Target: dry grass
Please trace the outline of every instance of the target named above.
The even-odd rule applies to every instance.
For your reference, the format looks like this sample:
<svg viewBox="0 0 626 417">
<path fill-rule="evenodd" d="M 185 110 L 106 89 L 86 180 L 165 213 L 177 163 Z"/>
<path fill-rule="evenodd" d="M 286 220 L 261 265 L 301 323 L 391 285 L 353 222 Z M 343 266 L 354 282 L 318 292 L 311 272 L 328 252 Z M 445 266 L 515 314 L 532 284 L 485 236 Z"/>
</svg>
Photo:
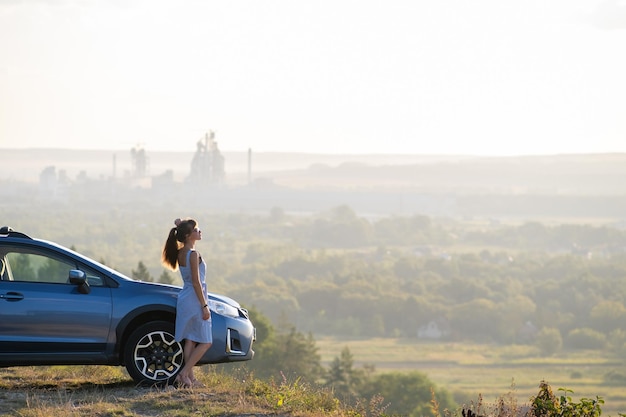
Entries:
<svg viewBox="0 0 626 417">
<path fill-rule="evenodd" d="M 253 378 L 243 379 L 213 371 L 210 367 L 199 368 L 195 374 L 206 387 L 190 389 L 178 389 L 171 386 L 165 388 L 136 386 L 124 373 L 121 368 L 93 366 L 87 367 L 25 367 L 1 369 L 0 402 L 0 416 L 45 417 L 61 415 L 70 417 L 89 416 L 107 417 L 190 416 L 213 416 L 217 415 L 244 416 L 283 415 L 312 417 L 333 414 L 340 416 L 345 412 L 340 410 L 338 402 L 328 393 L 310 390 L 296 382 L 283 381 L 279 384 L 263 383 Z"/>
</svg>

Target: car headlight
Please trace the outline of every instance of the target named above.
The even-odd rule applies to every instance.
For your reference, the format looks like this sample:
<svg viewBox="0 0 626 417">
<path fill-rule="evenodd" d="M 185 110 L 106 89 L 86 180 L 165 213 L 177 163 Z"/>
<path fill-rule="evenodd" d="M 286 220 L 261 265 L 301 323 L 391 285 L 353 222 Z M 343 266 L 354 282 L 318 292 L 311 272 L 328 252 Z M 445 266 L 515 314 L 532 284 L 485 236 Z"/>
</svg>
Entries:
<svg viewBox="0 0 626 417">
<path fill-rule="evenodd" d="M 239 317 L 239 313 L 238 309 L 228 304 L 219 301 L 211 300 L 210 299 L 209 304 L 210 309 L 221 315 L 232 317 Z"/>
</svg>

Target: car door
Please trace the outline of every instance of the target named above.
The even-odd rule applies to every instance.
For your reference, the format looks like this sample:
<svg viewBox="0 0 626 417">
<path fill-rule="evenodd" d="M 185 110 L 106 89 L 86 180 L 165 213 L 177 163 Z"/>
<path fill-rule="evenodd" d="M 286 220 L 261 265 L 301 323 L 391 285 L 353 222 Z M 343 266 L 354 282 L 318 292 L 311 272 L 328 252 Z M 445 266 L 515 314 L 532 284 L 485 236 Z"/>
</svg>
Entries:
<svg viewBox="0 0 626 417">
<path fill-rule="evenodd" d="M 17 363 L 46 363 L 50 361 L 61 363 L 83 362 L 84 357 L 92 357 L 104 353 L 109 335 L 111 318 L 111 292 L 102 276 L 85 265 L 80 265 L 70 256 L 47 249 L 24 246 L 3 248 L 4 276 L 0 283 L 0 356 L 14 357 Z M 89 293 L 68 281 L 69 271 L 80 269 L 88 275 Z"/>
</svg>

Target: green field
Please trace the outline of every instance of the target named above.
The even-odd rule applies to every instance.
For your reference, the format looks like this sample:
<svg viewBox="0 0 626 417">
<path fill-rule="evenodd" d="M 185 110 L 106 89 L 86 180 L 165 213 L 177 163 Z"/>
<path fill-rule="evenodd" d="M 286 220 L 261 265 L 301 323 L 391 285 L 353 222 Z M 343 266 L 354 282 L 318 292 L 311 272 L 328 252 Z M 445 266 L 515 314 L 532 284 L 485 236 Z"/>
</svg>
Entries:
<svg viewBox="0 0 626 417">
<path fill-rule="evenodd" d="M 376 372 L 418 371 L 426 374 L 433 383 L 453 393 L 455 397 L 476 401 L 481 394 L 484 402 L 492 403 L 500 397 L 511 393 L 519 405 L 527 403 L 529 398 L 536 395 L 541 380 L 547 381 L 556 393 L 559 388 L 573 390 L 569 394 L 573 399 L 602 397 L 605 402 L 602 407 L 603 415 L 614 416 L 626 412 L 626 387 L 624 383 L 607 385 L 603 378 L 610 371 L 624 373 L 625 367 L 623 362 L 613 357 L 602 356 L 596 351 L 578 351 L 562 353 L 549 358 L 539 357 L 533 347 L 516 345 L 503 346 L 486 344 L 429 342 L 419 341 L 415 339 L 352 339 L 321 338 L 316 341 L 323 364 L 327 366 L 334 358 L 339 356 L 342 349 L 348 347 L 353 356 L 356 368 L 365 364 L 374 365 Z"/>
</svg>

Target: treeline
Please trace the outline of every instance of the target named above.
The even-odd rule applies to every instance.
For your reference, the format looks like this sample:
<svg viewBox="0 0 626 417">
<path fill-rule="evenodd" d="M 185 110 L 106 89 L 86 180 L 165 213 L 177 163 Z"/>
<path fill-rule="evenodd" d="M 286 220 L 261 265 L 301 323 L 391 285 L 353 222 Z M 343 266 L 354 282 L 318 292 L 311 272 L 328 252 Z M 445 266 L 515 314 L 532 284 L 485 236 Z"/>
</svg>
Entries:
<svg viewBox="0 0 626 417">
<path fill-rule="evenodd" d="M 626 338 L 626 233 L 617 227 L 567 224 L 550 226 L 536 222 L 513 225 L 490 223 L 479 225 L 419 216 L 371 220 L 357 215 L 345 205 L 329 212 L 303 219 L 287 216 L 278 209 L 263 222 L 248 217 L 249 226 L 230 230 L 258 230 L 253 242 L 241 244 L 240 253 L 227 260 L 218 255 L 212 258 L 214 283 L 222 280 L 234 296 L 258 308 L 273 319 L 285 315 L 300 329 L 318 334 L 359 337 L 390 336 L 413 337 L 439 337 L 452 340 L 492 341 L 502 343 L 536 343 L 546 355 L 562 348 L 623 349 Z M 215 252 L 220 252 L 220 241 L 214 241 Z"/>
<path fill-rule="evenodd" d="M 247 301 L 274 318 L 283 314 L 292 319 L 300 329 L 316 333 L 360 337 L 398 336 L 416 338 L 422 329 L 422 337 L 439 337 L 437 333 L 428 333 L 424 328 L 434 324 L 443 339 L 486 341 L 505 343 L 531 343 L 548 330 L 556 329 L 561 338 L 555 346 L 604 349 L 610 345 L 621 348 L 626 338 L 626 311 L 623 300 L 626 293 L 626 257 L 594 259 L 573 255 L 519 254 L 513 257 L 504 253 L 483 252 L 450 255 L 444 258 L 409 254 L 376 249 L 370 252 L 333 254 L 305 251 L 278 261 L 280 250 L 273 252 L 266 247 L 264 258 L 277 260 L 263 268 L 258 260 L 252 264 L 244 265 L 228 279 L 237 283 L 230 292 L 237 298 Z"/>
<path fill-rule="evenodd" d="M 551 224 L 536 222 L 517 224 L 420 216 L 372 218 L 358 215 L 350 207 L 340 206 L 325 212 L 294 216 L 278 208 L 261 215 L 205 212 L 198 209 L 189 214 L 199 220 L 204 240 L 197 246 L 209 264 L 209 285 L 212 291 L 228 294 L 249 307 L 256 308 L 275 322 L 284 316 L 300 330 L 314 334 L 362 337 L 385 336 L 415 337 L 538 344 L 547 355 L 562 347 L 571 348 L 622 349 L 626 338 L 626 232 L 617 225 Z M 161 249 L 174 217 L 181 215 L 178 207 L 157 207 L 75 210 L 70 207 L 49 207 L 43 212 L 25 209 L 11 226 L 32 235 L 58 241 L 137 278 L 172 283 L 179 282 L 178 273 L 168 272 L 160 264 Z"/>
</svg>

